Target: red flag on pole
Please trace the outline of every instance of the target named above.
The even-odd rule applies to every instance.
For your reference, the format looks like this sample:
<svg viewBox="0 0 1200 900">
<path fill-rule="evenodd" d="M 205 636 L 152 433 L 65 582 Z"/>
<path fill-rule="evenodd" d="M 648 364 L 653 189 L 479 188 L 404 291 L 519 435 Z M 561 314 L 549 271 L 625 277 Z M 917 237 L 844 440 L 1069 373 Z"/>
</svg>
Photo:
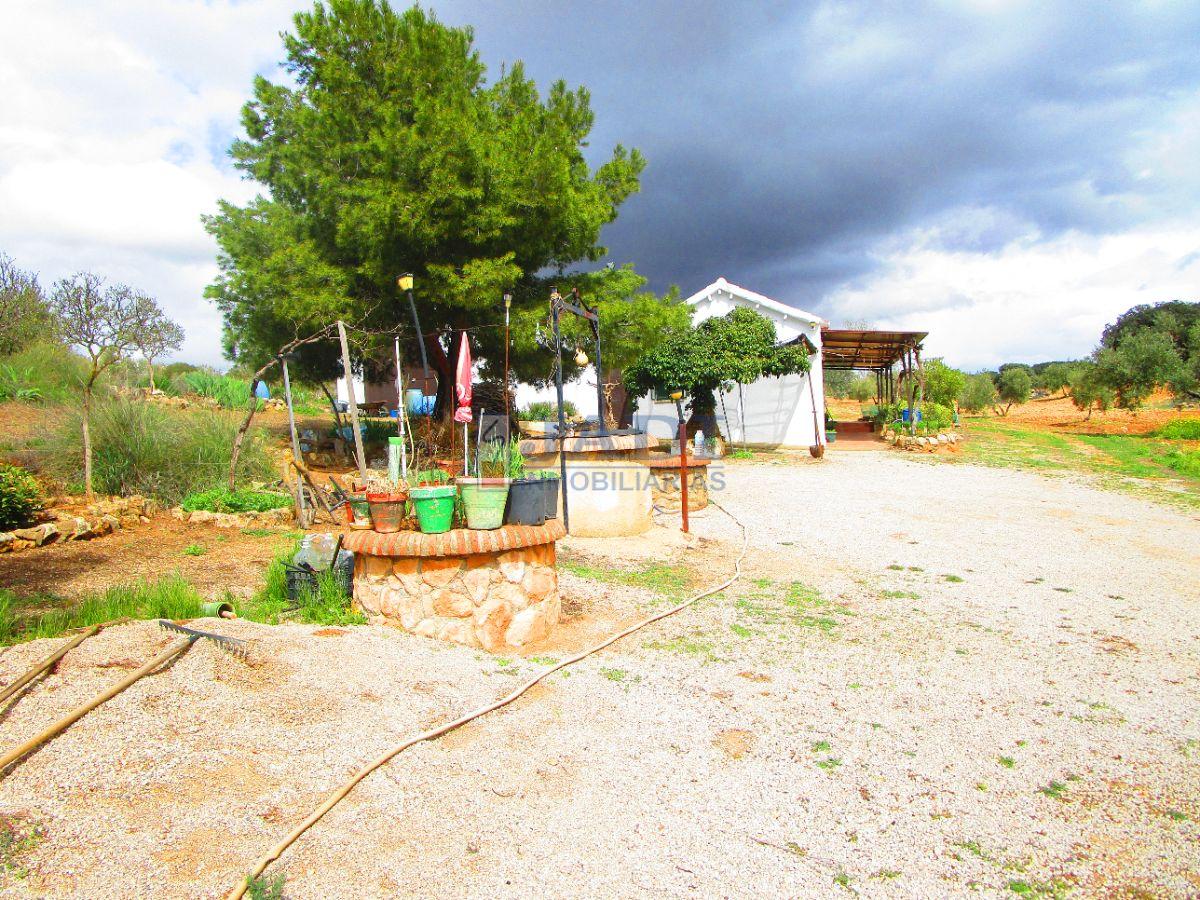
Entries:
<svg viewBox="0 0 1200 900">
<path fill-rule="evenodd" d="M 471 373 L 471 357 L 467 338 L 464 332 L 461 342 L 456 372 L 456 388 L 457 408 L 454 414 L 454 421 L 461 423 L 469 423 L 472 419 L 471 404 L 472 396 Z"/>
</svg>

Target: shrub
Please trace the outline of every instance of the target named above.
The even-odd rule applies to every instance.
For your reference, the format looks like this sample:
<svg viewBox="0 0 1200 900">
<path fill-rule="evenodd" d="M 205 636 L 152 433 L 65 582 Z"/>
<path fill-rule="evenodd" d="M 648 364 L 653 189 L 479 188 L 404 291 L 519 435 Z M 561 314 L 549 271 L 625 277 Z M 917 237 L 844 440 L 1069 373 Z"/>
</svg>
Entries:
<svg viewBox="0 0 1200 900">
<path fill-rule="evenodd" d="M 531 421 L 557 421 L 558 414 L 556 401 L 536 401 L 531 403 L 521 411 L 520 418 Z M 575 418 L 578 414 L 577 408 L 570 400 L 564 400 L 563 405 L 564 414 L 568 418 Z"/>
<path fill-rule="evenodd" d="M 959 370 L 949 367 L 939 358 L 932 358 L 925 363 L 925 382 L 924 397 L 927 401 L 949 408 L 963 391 L 968 376 Z"/>
<path fill-rule="evenodd" d="M 1172 421 L 1162 426 L 1155 431 L 1155 436 L 1166 439 L 1177 440 L 1200 440 L 1200 418 L 1188 418 Z"/>
<path fill-rule="evenodd" d="M 921 430 L 929 432 L 936 432 L 944 430 L 952 425 L 954 420 L 953 411 L 948 407 L 938 403 L 926 403 L 921 408 Z"/>
<path fill-rule="evenodd" d="M 61 345 L 49 343 L 38 343 L 0 359 L 0 400 L 15 400 L 23 402 L 65 403 L 76 397 L 86 375 L 86 364 L 83 359 Z"/>
<path fill-rule="evenodd" d="M 184 498 L 180 505 L 187 512 L 202 510 L 227 513 L 260 512 L 291 506 L 292 498 L 289 494 L 274 492 L 246 490 L 229 491 L 225 486 L 204 491 L 193 493 Z"/>
<path fill-rule="evenodd" d="M 93 409 L 91 428 L 94 453 L 94 479 L 96 488 L 104 493 L 152 495 L 171 505 L 188 495 L 223 482 L 227 476 L 230 456 L 237 425 L 233 417 L 217 411 L 172 409 L 155 404 L 124 398 L 112 398 Z M 67 422 L 52 441 L 48 469 L 67 483 L 79 483 L 82 479 L 82 452 L 79 420 L 77 415 Z M 250 479 L 270 477 L 273 469 L 260 431 L 250 430 L 243 445 L 237 474 Z"/>
<path fill-rule="evenodd" d="M 1200 451 L 1171 450 L 1164 457 L 1165 464 L 1172 469 L 1180 474 L 1194 478 L 1200 478 Z"/>
<path fill-rule="evenodd" d="M 0 465 L 0 530 L 4 531 L 29 525 L 43 507 L 40 488 L 34 477 L 20 467 L 4 465 Z"/>
</svg>

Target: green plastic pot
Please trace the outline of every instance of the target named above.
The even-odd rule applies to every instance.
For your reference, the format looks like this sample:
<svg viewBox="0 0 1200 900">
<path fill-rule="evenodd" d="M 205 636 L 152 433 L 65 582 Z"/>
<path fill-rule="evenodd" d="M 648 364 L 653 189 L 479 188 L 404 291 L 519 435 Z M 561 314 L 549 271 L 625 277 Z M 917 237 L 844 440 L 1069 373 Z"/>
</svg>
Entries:
<svg viewBox="0 0 1200 900">
<path fill-rule="evenodd" d="M 410 497 L 414 504 L 419 526 L 421 532 L 427 534 L 443 533 L 450 530 L 452 526 L 455 496 L 457 491 L 456 485 L 434 485 L 417 487 L 410 489 Z"/>
<path fill-rule="evenodd" d="M 468 528 L 478 530 L 491 530 L 503 526 L 505 508 L 509 491 L 509 480 L 505 478 L 460 478 L 456 481 L 461 490 Z"/>
</svg>

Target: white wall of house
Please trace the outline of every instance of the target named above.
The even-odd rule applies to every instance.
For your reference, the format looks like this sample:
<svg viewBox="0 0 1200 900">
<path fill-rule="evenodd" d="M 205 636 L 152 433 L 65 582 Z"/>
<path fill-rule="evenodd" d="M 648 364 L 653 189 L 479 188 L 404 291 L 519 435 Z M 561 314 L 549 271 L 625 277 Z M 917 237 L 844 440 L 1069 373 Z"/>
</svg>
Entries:
<svg viewBox="0 0 1200 900">
<path fill-rule="evenodd" d="M 564 400 L 572 402 L 583 417 L 595 417 L 597 413 L 596 375 L 594 366 L 589 364 L 577 378 L 564 384 Z M 523 409 L 533 402 L 540 401 L 557 402 L 556 387 L 552 384 L 546 388 L 520 383 L 516 386 L 515 397 L 518 410 Z"/>
<path fill-rule="evenodd" d="M 812 359 L 811 374 L 764 378 L 756 382 L 724 395 L 724 409 L 718 394 L 717 414 L 719 426 L 726 437 L 734 442 L 758 446 L 808 447 L 816 442 L 817 429 L 823 429 L 824 413 L 823 381 L 819 351 Z M 720 279 L 688 298 L 686 302 L 695 307 L 694 322 L 698 323 L 714 316 L 722 316 L 738 307 L 752 308 L 775 323 L 778 341 L 784 343 L 804 335 L 820 350 L 822 318 L 789 306 Z M 660 438 L 673 438 L 677 432 L 677 417 L 673 401 L 658 402 L 649 394 L 640 400 L 634 418 L 634 426 Z M 809 387 L 810 376 L 812 380 L 812 394 Z"/>
</svg>

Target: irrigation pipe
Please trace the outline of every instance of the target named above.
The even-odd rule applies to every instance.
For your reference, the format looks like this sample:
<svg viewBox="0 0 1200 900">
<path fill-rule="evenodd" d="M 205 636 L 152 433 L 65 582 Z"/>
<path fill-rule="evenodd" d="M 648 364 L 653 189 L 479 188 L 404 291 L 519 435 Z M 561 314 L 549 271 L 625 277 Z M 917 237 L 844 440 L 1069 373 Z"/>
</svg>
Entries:
<svg viewBox="0 0 1200 900">
<path fill-rule="evenodd" d="M 19 678 L 6 687 L 0 694 L 0 705 L 35 678 L 56 663 L 71 650 L 93 635 L 100 631 L 103 625 L 98 624 L 92 626 L 75 637 L 63 644 L 56 650 L 29 669 Z"/>
<path fill-rule="evenodd" d="M 0 772 L 14 762 L 37 747 L 54 737 L 91 711 L 115 696 L 152 671 L 188 649 L 196 638 L 189 637 L 174 643 L 152 660 L 93 699 L 78 707 L 37 735 L 0 757 Z"/>
<path fill-rule="evenodd" d="M 734 516 L 714 501 L 709 501 L 735 522 L 741 530 L 742 546 L 734 565 L 734 572 L 728 579 L 668 609 L 640 621 L 603 641 L 540 672 L 500 699 L 470 712 L 454 720 L 424 732 L 393 747 L 355 773 L 350 779 L 337 789 L 315 810 L 256 862 L 249 874 L 228 894 L 226 900 L 241 900 L 252 882 L 293 843 L 343 799 L 365 778 L 404 751 L 419 743 L 436 739 L 476 719 L 512 703 L 549 675 L 576 663 L 649 625 L 676 614 L 704 598 L 726 589 L 741 577 L 741 566 L 749 548 L 745 526 Z"/>
</svg>

